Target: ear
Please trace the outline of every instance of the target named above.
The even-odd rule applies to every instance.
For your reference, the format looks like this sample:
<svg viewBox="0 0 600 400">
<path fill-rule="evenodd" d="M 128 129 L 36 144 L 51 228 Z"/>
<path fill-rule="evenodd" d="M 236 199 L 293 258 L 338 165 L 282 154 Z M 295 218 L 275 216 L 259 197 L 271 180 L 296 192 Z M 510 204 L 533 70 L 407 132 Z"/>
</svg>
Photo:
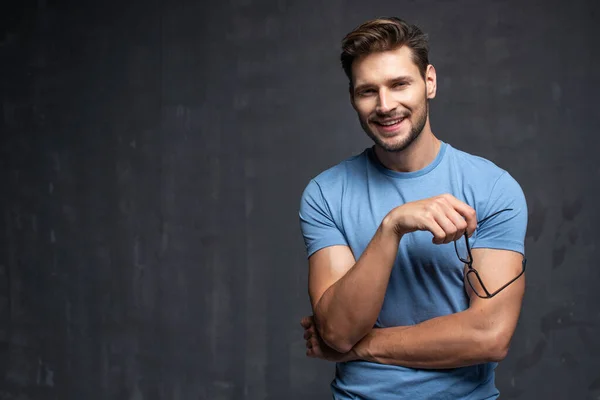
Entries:
<svg viewBox="0 0 600 400">
<path fill-rule="evenodd" d="M 437 89 L 437 82 L 436 71 L 433 65 L 429 64 L 427 68 L 425 76 L 426 87 L 427 95 L 427 99 L 431 99 L 435 98 Z"/>
</svg>

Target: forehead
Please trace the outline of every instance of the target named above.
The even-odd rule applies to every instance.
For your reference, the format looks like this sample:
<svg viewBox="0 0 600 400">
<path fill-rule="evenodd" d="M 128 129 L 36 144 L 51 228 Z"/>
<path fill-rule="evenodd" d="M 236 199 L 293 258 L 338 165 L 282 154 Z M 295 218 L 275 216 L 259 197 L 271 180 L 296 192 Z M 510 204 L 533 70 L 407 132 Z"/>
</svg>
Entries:
<svg viewBox="0 0 600 400">
<path fill-rule="evenodd" d="M 411 49 L 403 45 L 402 47 L 392 50 L 374 53 L 355 59 L 352 65 L 352 70 L 355 86 L 363 84 L 375 84 L 393 79 L 399 76 L 411 76 L 416 79 L 420 74 L 418 67 L 413 61 Z"/>
</svg>

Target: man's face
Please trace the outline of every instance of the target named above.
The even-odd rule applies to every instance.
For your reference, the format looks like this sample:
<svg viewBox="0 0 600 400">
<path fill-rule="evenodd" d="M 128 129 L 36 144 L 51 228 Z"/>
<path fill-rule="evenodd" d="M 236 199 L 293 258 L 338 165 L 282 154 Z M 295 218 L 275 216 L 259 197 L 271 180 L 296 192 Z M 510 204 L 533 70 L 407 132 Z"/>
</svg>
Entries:
<svg viewBox="0 0 600 400">
<path fill-rule="evenodd" d="M 375 143 L 386 151 L 397 152 L 404 150 L 417 138 L 427 124 L 428 118 L 428 99 L 435 97 L 435 71 L 432 66 L 428 67 L 425 81 L 421 75 L 417 66 L 412 59 L 412 51 L 406 46 L 390 51 L 375 53 L 355 60 L 352 67 L 354 84 L 351 93 L 352 104 L 358 115 L 362 127 Z"/>
</svg>

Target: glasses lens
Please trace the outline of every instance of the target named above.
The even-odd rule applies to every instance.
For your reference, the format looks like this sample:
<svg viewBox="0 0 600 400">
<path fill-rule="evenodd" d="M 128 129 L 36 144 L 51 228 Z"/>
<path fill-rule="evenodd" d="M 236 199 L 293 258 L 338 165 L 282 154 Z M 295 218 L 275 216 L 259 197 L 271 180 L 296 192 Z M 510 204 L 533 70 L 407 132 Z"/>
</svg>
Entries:
<svg viewBox="0 0 600 400">
<path fill-rule="evenodd" d="M 524 264 L 523 269 L 511 279 L 501 283 L 496 284 L 492 284 L 490 288 L 490 281 L 486 285 L 483 281 L 482 277 L 474 270 L 469 270 L 466 277 L 468 282 L 470 286 L 477 296 L 482 297 L 488 297 L 495 294 L 498 292 L 503 290 L 509 286 L 520 278 L 524 271 Z"/>
<path fill-rule="evenodd" d="M 471 270 L 467 272 L 467 279 L 470 286 L 477 296 L 482 297 L 487 297 L 487 294 L 483 288 L 482 284 L 477 274 L 474 270 Z"/>
</svg>

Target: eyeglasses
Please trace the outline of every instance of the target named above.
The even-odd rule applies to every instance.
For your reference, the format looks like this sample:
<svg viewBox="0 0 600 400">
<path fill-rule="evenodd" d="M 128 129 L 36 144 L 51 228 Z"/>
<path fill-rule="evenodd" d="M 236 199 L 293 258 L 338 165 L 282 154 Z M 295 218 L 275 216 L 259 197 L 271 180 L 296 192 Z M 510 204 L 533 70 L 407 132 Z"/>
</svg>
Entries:
<svg viewBox="0 0 600 400">
<path fill-rule="evenodd" d="M 483 283 L 483 282 L 477 270 L 472 266 L 473 261 L 467 233 L 465 233 L 464 238 L 466 245 L 466 257 L 460 254 L 457 245 L 458 240 L 454 241 L 455 250 L 459 260 L 466 265 L 465 278 L 469 283 L 474 292 L 478 297 L 486 299 L 492 298 L 518 279 L 520 276 L 524 274 L 526 267 L 526 259 L 524 258 L 522 262 L 522 270 L 517 276 L 501 287 L 492 293 L 490 293 Z M 478 226 L 490 218 L 505 211 L 511 211 L 512 209 L 508 208 L 496 212 L 483 219 L 478 222 Z"/>
</svg>

